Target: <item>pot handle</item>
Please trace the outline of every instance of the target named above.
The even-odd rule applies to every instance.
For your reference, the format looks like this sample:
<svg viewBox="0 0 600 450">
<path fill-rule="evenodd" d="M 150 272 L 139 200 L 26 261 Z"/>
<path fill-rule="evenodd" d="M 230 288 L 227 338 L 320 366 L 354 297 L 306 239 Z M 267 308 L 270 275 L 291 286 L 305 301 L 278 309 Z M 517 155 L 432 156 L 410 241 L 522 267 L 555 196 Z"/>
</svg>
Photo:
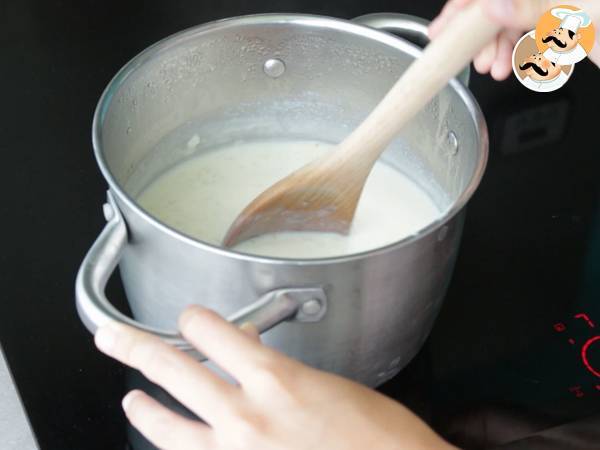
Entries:
<svg viewBox="0 0 600 450">
<path fill-rule="evenodd" d="M 85 326 L 93 333 L 101 326 L 111 321 L 120 322 L 158 336 L 168 343 L 186 351 L 194 351 L 193 347 L 177 332 L 168 332 L 144 325 L 119 312 L 106 298 L 105 287 L 112 273 L 118 264 L 128 240 L 126 224 L 109 190 L 107 194 L 108 200 L 103 209 L 107 223 L 85 257 L 78 272 L 76 282 L 76 304 L 78 313 Z M 228 318 L 230 322 L 240 325 L 246 322 L 252 322 L 261 334 L 284 321 L 293 320 L 304 322 L 317 322 L 326 314 L 327 299 L 323 288 L 283 288 L 268 292 L 252 303 Z"/>
<path fill-rule="evenodd" d="M 373 13 L 360 16 L 352 19 L 352 22 L 369 27 L 394 33 L 411 38 L 418 43 L 421 47 L 425 47 L 429 43 L 428 26 L 430 22 L 423 18 L 407 14 L 395 13 Z M 465 86 L 468 86 L 470 75 L 470 67 L 468 66 L 460 72 L 457 77 Z"/>
</svg>

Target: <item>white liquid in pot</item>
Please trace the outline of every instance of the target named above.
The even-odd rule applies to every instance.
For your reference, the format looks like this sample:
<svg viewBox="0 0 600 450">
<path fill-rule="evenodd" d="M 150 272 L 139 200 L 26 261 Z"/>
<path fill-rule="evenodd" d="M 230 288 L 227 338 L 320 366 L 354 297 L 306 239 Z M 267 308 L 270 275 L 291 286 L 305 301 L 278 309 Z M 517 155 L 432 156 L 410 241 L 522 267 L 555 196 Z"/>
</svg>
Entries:
<svg viewBox="0 0 600 450">
<path fill-rule="evenodd" d="M 159 177 L 143 191 L 138 200 L 143 207 L 161 221 L 182 232 L 203 241 L 219 245 L 232 222 L 247 204 L 265 189 L 289 173 L 327 152 L 332 145 L 307 141 L 267 141 L 244 143 L 203 154 L 176 166 Z M 314 258 L 358 253 L 390 244 L 415 233 L 438 218 L 441 212 L 426 193 L 403 174 L 378 161 L 371 173 L 358 206 L 350 234 L 346 236 L 329 233 L 299 232 L 276 233 L 258 237 L 241 243 L 234 249 L 252 254 L 293 258 Z"/>
</svg>

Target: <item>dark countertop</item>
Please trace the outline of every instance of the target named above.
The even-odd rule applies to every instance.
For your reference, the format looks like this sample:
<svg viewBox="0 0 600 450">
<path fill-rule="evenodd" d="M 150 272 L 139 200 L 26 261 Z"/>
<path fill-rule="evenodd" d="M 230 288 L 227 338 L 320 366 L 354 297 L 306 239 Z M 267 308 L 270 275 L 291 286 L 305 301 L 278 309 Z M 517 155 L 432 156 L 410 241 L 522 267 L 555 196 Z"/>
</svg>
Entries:
<svg viewBox="0 0 600 450">
<path fill-rule="evenodd" d="M 3 297 L 0 303 L 0 339 L 42 449 L 116 449 L 125 447 L 125 424 L 119 403 L 124 390 L 122 367 L 96 352 L 74 309 L 74 280 L 80 261 L 104 224 L 101 209 L 107 187 L 96 166 L 91 147 L 91 119 L 97 100 L 113 74 L 132 56 L 156 41 L 186 27 L 221 18 L 257 12 L 304 12 L 348 18 L 371 12 L 398 11 L 433 18 L 442 1 L 391 1 L 328 2 L 316 1 L 194 2 L 57 0 L 0 2 L 0 84 L 3 88 L 3 106 L 0 110 L 0 146 L 3 158 L 3 241 L 0 263 Z M 600 323 L 600 250 L 600 146 L 597 139 L 598 69 L 588 62 L 578 64 L 573 80 L 557 94 L 528 93 L 514 78 L 500 84 L 473 74 L 471 86 L 487 118 L 491 136 L 490 162 L 484 180 L 469 206 L 462 247 L 446 302 L 426 348 L 405 371 L 383 389 L 404 401 L 450 436 L 461 436 L 450 419 L 501 403 L 508 409 L 542 414 L 547 425 L 560 423 L 600 411 L 600 390 L 594 392 L 595 379 L 580 365 L 577 354 L 553 327 L 563 322 L 578 345 L 589 331 L 574 315 L 584 311 Z M 124 301 L 116 286 L 111 296 Z"/>
</svg>

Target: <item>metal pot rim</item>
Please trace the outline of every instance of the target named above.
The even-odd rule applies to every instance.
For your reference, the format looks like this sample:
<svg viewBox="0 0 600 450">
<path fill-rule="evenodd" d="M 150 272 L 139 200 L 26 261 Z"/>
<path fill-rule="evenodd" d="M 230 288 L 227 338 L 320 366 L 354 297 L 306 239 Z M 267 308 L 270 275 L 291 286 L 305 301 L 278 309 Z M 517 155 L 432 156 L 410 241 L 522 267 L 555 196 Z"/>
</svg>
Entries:
<svg viewBox="0 0 600 450">
<path fill-rule="evenodd" d="M 449 209 L 438 219 L 416 233 L 389 245 L 354 254 L 321 258 L 301 259 L 262 256 L 244 253 L 224 248 L 195 239 L 159 221 L 140 207 L 136 201 L 123 191 L 109 169 L 103 154 L 101 132 L 104 118 L 113 96 L 133 72 L 160 53 L 166 51 L 183 40 L 219 29 L 244 25 L 277 24 L 304 24 L 317 25 L 349 32 L 379 41 L 418 58 L 421 51 L 418 47 L 396 36 L 346 20 L 326 16 L 299 14 L 274 14 L 270 13 L 235 17 L 223 19 L 192 27 L 169 36 L 146 48 L 124 65 L 110 81 L 100 98 L 94 114 L 92 128 L 92 139 L 95 157 L 102 173 L 111 190 L 121 201 L 155 227 L 171 236 L 197 248 L 239 260 L 276 264 L 313 265 L 349 262 L 392 251 L 408 245 L 436 231 L 460 212 L 477 189 L 486 167 L 488 156 L 488 131 L 481 109 L 468 89 L 455 78 L 449 84 L 457 93 L 474 119 L 476 127 L 480 156 L 476 169 L 467 187 Z"/>
</svg>

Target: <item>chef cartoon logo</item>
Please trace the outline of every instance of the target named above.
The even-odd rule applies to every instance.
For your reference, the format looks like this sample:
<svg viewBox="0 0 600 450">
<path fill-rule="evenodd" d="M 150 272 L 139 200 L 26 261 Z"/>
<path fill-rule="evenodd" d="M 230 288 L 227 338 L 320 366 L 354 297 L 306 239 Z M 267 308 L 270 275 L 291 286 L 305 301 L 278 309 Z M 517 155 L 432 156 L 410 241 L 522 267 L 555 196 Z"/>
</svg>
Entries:
<svg viewBox="0 0 600 450">
<path fill-rule="evenodd" d="M 585 11 L 569 6 L 561 6 L 552 9 L 542 16 L 536 27 L 536 43 L 547 59 L 561 65 L 570 65 L 575 64 L 585 59 L 592 49 L 595 38 L 595 30 L 590 17 Z"/>
<path fill-rule="evenodd" d="M 545 56 L 538 48 L 536 42 L 536 31 L 530 31 L 518 42 L 513 53 L 513 66 L 514 72 L 518 80 L 526 87 L 531 90 L 538 92 L 551 92 L 560 88 L 568 81 L 574 70 L 574 65 L 567 65 L 563 66 L 552 61 Z"/>
<path fill-rule="evenodd" d="M 535 30 L 531 31 L 521 38 L 515 47 L 513 54 L 513 69 L 518 80 L 528 89 L 538 92 L 552 92 L 562 87 L 569 79 L 573 72 L 575 64 L 585 59 L 591 51 L 595 41 L 595 29 L 590 17 L 585 11 L 568 5 L 554 7 L 541 17 Z"/>
</svg>

